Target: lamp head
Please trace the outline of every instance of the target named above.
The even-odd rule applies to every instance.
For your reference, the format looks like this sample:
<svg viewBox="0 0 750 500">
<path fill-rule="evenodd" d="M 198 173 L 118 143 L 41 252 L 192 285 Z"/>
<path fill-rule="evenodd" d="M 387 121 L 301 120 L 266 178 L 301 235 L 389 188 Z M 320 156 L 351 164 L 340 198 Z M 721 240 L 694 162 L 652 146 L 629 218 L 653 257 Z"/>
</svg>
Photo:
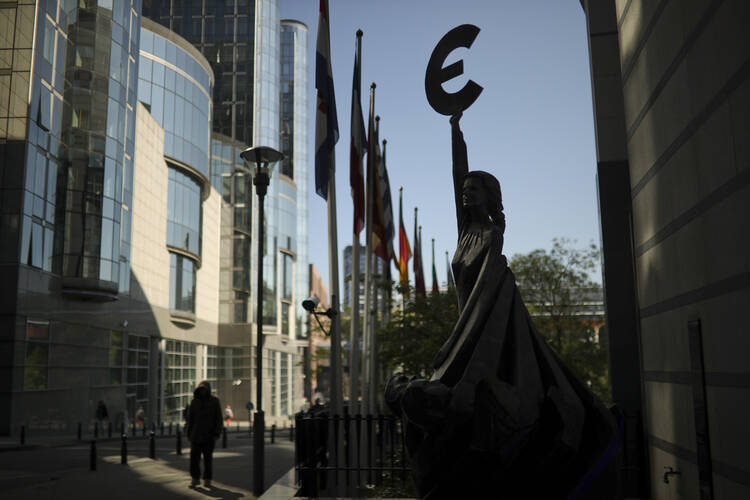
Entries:
<svg viewBox="0 0 750 500">
<path fill-rule="evenodd" d="M 302 302 L 302 305 L 305 310 L 309 313 L 313 313 L 317 307 L 319 303 L 320 302 L 318 298 L 314 296 L 311 296 Z"/>
<path fill-rule="evenodd" d="M 270 178 L 273 165 L 285 157 L 282 153 L 272 148 L 264 146 L 253 146 L 242 151 L 240 155 L 247 163 L 251 163 L 255 165 L 253 173 L 253 183 L 256 187 L 256 192 L 261 197 L 265 195 Z"/>
<path fill-rule="evenodd" d="M 270 147 L 264 146 L 253 146 L 242 151 L 240 155 L 247 163 L 255 164 L 256 168 L 268 168 L 269 164 L 273 164 L 283 159 L 284 154 Z"/>
</svg>

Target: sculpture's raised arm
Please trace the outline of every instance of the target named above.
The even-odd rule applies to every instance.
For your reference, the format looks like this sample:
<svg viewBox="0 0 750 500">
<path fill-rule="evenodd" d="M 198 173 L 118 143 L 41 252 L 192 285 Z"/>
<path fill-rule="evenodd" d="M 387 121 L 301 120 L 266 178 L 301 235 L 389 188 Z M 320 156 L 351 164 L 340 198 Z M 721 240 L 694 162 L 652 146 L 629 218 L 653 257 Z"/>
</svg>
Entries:
<svg viewBox="0 0 750 500">
<path fill-rule="evenodd" d="M 459 123 L 462 113 L 460 112 L 450 117 L 452 141 L 452 154 L 453 170 L 454 192 L 456 207 L 457 224 L 460 233 L 461 227 L 463 220 L 463 202 L 462 200 L 464 179 L 469 170 L 468 166 L 467 149 Z"/>
</svg>

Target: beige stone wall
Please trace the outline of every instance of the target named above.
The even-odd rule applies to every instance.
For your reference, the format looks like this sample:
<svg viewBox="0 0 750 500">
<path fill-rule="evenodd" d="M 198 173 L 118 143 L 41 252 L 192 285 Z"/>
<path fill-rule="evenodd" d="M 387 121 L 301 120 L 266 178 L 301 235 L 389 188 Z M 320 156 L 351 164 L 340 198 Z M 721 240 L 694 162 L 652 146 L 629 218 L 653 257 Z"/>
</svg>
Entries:
<svg viewBox="0 0 750 500">
<path fill-rule="evenodd" d="M 209 197 L 203 202 L 203 216 L 201 265 L 196 274 L 196 324 L 190 328 L 184 328 L 175 324 L 169 314 L 170 259 L 166 244 L 168 178 L 168 168 L 163 156 L 164 131 L 140 102 L 137 114 L 134 177 L 131 267 L 134 278 L 131 283 L 131 295 L 134 299 L 148 303 L 162 337 L 198 343 L 217 344 L 218 338 L 219 268 L 219 219 L 221 196 L 211 187 Z"/>
<path fill-rule="evenodd" d="M 131 269 L 138 284 L 132 287 L 133 298 L 147 301 L 150 305 L 169 310 L 169 284 L 170 260 L 166 245 L 168 172 L 163 152 L 164 131 L 143 105 L 139 101 L 136 115 L 136 131 L 134 164 Z"/>
<path fill-rule="evenodd" d="M 699 498 L 693 368 L 687 324 L 690 320 L 701 319 L 710 447 L 713 472 L 714 499 L 750 498 L 750 462 L 745 451 L 750 443 L 750 373 L 746 353 L 750 352 L 746 309 L 750 302 L 750 80 L 750 9 L 747 0 L 658 2 L 650 0 L 616 0 L 633 213 L 633 234 L 641 325 L 641 340 L 646 432 L 650 441 L 651 485 L 653 499 Z M 663 480 L 664 466 L 682 471 L 666 485 Z"/>
<path fill-rule="evenodd" d="M 219 321 L 219 281 L 220 263 L 219 259 L 220 247 L 220 225 L 221 195 L 211 186 L 208 198 L 203 203 L 202 245 L 201 268 L 197 271 L 196 298 L 196 314 L 197 318 L 217 325 Z"/>
</svg>

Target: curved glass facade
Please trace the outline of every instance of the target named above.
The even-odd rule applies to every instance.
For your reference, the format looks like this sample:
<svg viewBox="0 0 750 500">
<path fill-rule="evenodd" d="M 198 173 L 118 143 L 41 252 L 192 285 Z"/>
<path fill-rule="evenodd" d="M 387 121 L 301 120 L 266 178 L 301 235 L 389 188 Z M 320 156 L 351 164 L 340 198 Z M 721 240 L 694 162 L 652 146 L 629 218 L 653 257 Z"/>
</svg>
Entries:
<svg viewBox="0 0 750 500">
<path fill-rule="evenodd" d="M 40 49 L 33 52 L 33 73 L 26 73 L 26 83 L 32 90 L 23 100 L 29 99 L 24 203 L 20 252 L 21 263 L 86 281 L 78 283 L 85 289 L 100 289 L 112 294 L 129 289 L 130 229 L 132 194 L 132 160 L 134 151 L 135 99 L 140 2 L 122 0 L 115 2 L 51 2 L 19 6 L 16 19 L 14 48 L 21 48 L 34 32 L 26 24 L 36 12 L 36 44 Z M 29 66 L 32 51 L 16 54 L 19 70 Z M 19 121 L 8 122 L 8 137 L 12 136 Z"/>
<path fill-rule="evenodd" d="M 253 100 L 254 96 L 253 79 L 254 72 L 255 6 L 260 0 L 197 0 L 185 1 L 153 0 L 143 5 L 143 15 L 180 35 L 196 47 L 211 64 L 215 77 L 214 94 L 213 130 L 223 135 L 246 144 L 252 144 L 253 132 Z"/>
<path fill-rule="evenodd" d="M 161 27 L 147 19 L 141 30 L 140 54 L 141 60 L 138 77 L 138 99 L 149 107 L 152 115 L 165 131 L 164 151 L 166 156 L 173 158 L 196 169 L 205 179 L 209 179 L 209 161 L 212 78 L 211 72 L 200 63 L 186 50 L 171 40 L 159 35 L 148 27 L 153 26 Z"/>
</svg>

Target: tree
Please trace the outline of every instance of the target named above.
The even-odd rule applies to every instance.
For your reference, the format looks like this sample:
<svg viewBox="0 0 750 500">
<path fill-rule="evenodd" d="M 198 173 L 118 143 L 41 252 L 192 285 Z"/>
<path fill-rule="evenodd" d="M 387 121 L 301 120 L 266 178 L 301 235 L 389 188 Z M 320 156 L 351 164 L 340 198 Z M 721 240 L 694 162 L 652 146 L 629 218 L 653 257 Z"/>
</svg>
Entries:
<svg viewBox="0 0 750 500">
<path fill-rule="evenodd" d="M 589 298 L 590 292 L 600 286 L 590 278 L 590 273 L 596 269 L 599 258 L 598 248 L 592 244 L 582 249 L 574 248 L 571 240 L 554 238 L 551 251 L 539 249 L 526 254 L 517 254 L 512 257 L 510 266 L 516 277 L 518 287 L 536 327 L 553 349 L 574 374 L 587 384 L 595 394 L 607 404 L 611 402 L 606 348 L 598 341 L 597 330 L 604 322 L 583 314 L 584 304 Z"/>
<path fill-rule="evenodd" d="M 451 333 L 458 319 L 458 309 L 455 293 L 450 289 L 448 293 L 430 294 L 425 298 L 417 296 L 414 300 L 405 302 L 403 310 L 398 309 L 394 311 L 390 322 L 382 326 L 378 331 L 379 360 L 392 370 L 427 377 L 432 371 L 432 360 Z M 399 291 L 403 294 L 409 295 L 409 287 L 399 287 Z"/>
</svg>

